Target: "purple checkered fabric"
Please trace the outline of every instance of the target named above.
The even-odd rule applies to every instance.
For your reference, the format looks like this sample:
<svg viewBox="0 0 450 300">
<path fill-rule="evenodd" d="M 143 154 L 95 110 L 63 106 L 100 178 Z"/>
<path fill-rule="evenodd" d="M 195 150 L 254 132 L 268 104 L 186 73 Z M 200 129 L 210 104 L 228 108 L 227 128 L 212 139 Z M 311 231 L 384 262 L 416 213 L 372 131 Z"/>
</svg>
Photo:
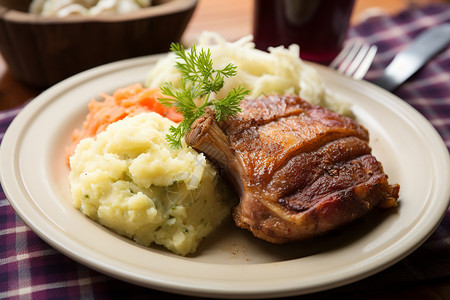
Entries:
<svg viewBox="0 0 450 300">
<path fill-rule="evenodd" d="M 426 29 L 441 24 L 450 22 L 450 5 L 432 5 L 422 9 L 414 9 L 401 13 L 393 18 L 385 16 L 372 17 L 358 26 L 351 28 L 349 37 L 359 37 L 378 47 L 378 52 L 372 65 L 365 79 L 370 81 L 380 76 L 385 68 L 398 52 L 410 45 L 414 38 Z M 403 85 L 397 89 L 394 93 L 418 110 L 432 123 L 441 135 L 450 150 L 450 48 L 447 49 L 432 59 L 425 67 L 420 70 Z"/>
<path fill-rule="evenodd" d="M 17 299 L 21 298 L 48 299 L 110 299 L 173 298 L 173 295 L 140 287 L 114 279 L 83 266 L 63 255 L 45 243 L 17 216 L 0 189 L 0 298 Z M 377 294 L 377 290 L 417 283 L 424 281 L 444 278 L 450 276 L 450 213 L 448 213 L 433 235 L 417 250 L 399 263 L 373 276 L 353 284 L 326 292 L 326 296 L 335 295 L 344 295 L 348 299 Z M 378 46 L 379 52 L 367 76 L 368 81 L 375 78 L 392 59 L 395 54 L 410 43 L 423 30 L 441 23 L 450 22 L 450 5 L 432 5 L 424 8 L 408 10 L 396 16 L 381 15 L 369 18 L 364 22 L 350 29 L 349 37 L 360 37 Z M 421 112 L 436 128 L 450 150 L 450 48 L 447 48 L 394 93 Z M 21 108 L 0 112 L 0 139 L 10 123 Z M 317 298 L 324 294 L 318 293 Z"/>
</svg>

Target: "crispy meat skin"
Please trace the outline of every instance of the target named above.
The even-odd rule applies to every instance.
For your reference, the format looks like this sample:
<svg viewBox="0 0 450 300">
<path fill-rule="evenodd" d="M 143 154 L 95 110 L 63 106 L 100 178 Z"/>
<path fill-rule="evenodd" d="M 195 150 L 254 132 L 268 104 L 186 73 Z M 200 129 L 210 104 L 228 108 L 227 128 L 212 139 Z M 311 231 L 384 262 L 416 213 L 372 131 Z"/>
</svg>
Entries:
<svg viewBox="0 0 450 300">
<path fill-rule="evenodd" d="M 240 203 L 233 209 L 233 217 L 236 224 L 251 231 L 255 236 L 273 243 L 281 243 L 304 240 L 323 234 L 359 218 L 378 205 L 395 206 L 398 198 L 399 186 L 388 184 L 388 176 L 384 174 L 382 166 L 371 153 L 371 149 L 368 144 L 369 136 L 367 130 L 353 120 L 318 106 L 314 106 L 296 96 L 288 95 L 243 100 L 241 104 L 242 112 L 217 124 L 211 112 L 195 121 L 186 137 L 187 143 L 205 154 L 218 165 L 224 175 L 232 184 L 240 195 Z"/>
</svg>

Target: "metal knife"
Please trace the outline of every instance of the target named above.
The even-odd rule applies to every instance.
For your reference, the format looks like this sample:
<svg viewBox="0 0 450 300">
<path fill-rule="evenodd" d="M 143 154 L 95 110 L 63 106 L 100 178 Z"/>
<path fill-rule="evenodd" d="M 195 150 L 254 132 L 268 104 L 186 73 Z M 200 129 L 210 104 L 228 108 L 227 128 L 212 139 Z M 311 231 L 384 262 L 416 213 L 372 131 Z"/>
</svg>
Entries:
<svg viewBox="0 0 450 300">
<path fill-rule="evenodd" d="M 434 56 L 447 47 L 450 42 L 450 22 L 427 30 L 420 34 L 408 48 L 398 53 L 387 67 L 382 76 L 376 79 L 373 83 L 389 91 L 393 91 L 422 67 L 427 62 Z"/>
</svg>

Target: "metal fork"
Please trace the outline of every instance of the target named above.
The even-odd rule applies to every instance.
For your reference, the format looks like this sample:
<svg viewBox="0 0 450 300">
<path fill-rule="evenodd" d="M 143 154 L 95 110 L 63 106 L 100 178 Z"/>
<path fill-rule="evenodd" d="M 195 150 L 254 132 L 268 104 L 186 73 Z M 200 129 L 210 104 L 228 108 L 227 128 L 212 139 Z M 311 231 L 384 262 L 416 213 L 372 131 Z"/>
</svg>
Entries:
<svg viewBox="0 0 450 300">
<path fill-rule="evenodd" d="M 354 78 L 355 79 L 362 79 L 367 72 L 374 58 L 378 48 L 374 45 L 369 45 L 362 40 L 356 38 L 351 40 L 347 41 L 343 49 L 336 57 L 329 66 L 334 69 L 343 74 Z"/>
</svg>

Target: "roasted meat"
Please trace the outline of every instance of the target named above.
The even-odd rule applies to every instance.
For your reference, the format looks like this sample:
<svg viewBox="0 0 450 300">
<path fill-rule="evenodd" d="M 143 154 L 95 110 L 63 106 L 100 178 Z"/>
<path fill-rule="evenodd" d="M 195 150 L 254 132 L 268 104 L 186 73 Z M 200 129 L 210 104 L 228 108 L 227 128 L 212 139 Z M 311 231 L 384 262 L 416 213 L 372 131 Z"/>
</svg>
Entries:
<svg viewBox="0 0 450 300">
<path fill-rule="evenodd" d="M 279 243 L 304 240 L 320 235 L 349 223 L 371 211 L 375 206 L 396 207 L 399 190 L 399 185 L 390 185 L 381 164 L 370 152 L 368 131 L 350 118 L 340 115 L 322 107 L 312 105 L 296 96 L 290 95 L 281 96 L 274 95 L 261 98 L 243 100 L 241 104 L 242 111 L 235 116 L 221 122 L 216 121 L 213 112 L 207 113 L 195 122 L 186 136 L 187 143 L 204 154 L 218 166 L 224 177 L 228 179 L 239 194 L 240 201 L 233 211 L 233 218 L 237 226 L 250 230 L 255 236 L 270 242 Z"/>
</svg>

